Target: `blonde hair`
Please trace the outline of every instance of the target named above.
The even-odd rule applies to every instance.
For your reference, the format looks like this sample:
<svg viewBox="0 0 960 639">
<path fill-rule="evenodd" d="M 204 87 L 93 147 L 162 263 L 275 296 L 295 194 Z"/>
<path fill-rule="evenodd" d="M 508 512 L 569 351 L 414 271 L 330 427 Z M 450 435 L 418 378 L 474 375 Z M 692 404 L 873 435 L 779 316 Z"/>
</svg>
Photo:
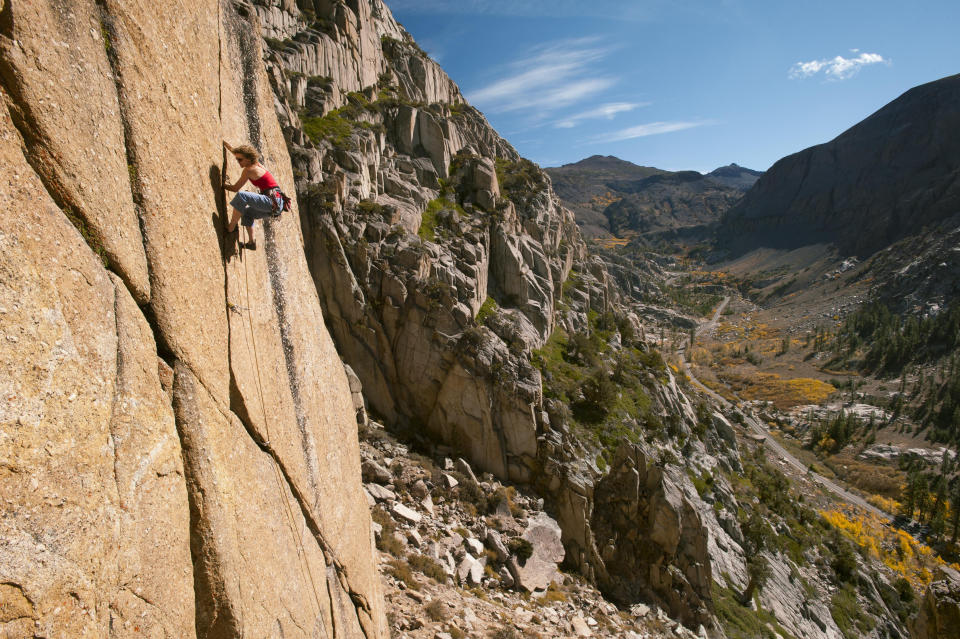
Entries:
<svg viewBox="0 0 960 639">
<path fill-rule="evenodd" d="M 244 157 L 254 163 L 258 162 L 260 158 L 258 151 L 252 146 L 248 144 L 244 144 L 233 148 L 232 151 L 234 154 L 238 154 Z"/>
</svg>

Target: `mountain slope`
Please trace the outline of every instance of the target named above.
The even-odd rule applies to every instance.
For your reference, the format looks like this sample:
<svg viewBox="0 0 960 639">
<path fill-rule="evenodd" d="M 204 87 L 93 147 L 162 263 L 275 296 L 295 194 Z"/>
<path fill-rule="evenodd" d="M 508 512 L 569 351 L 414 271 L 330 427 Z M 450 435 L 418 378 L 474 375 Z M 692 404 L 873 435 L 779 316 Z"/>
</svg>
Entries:
<svg viewBox="0 0 960 639">
<path fill-rule="evenodd" d="M 960 213 L 960 122 L 960 74 L 915 87 L 833 140 L 786 157 L 777 162 L 724 218 L 718 235 L 719 246 L 737 255 L 759 247 L 790 249 L 817 243 L 834 243 L 842 255 L 868 256 L 889 244 Z"/>
<path fill-rule="evenodd" d="M 593 156 L 575 163 L 547 169 L 557 193 L 565 204 L 573 210 L 585 235 L 624 234 L 651 235 L 680 228 L 699 226 L 714 222 L 739 199 L 743 191 L 751 185 L 760 173 L 732 164 L 704 175 L 694 171 L 674 172 L 639 166 L 612 156 Z"/>
</svg>

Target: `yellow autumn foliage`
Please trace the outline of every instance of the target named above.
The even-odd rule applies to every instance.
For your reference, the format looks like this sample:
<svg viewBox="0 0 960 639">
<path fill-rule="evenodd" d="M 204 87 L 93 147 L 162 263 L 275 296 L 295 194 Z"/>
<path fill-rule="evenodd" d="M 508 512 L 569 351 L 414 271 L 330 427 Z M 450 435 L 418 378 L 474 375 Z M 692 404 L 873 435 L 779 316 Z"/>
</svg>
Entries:
<svg viewBox="0 0 960 639">
<path fill-rule="evenodd" d="M 916 589 L 922 589 L 932 580 L 935 567 L 945 565 L 944 561 L 933 553 L 932 549 L 902 530 L 891 528 L 878 516 L 848 507 L 820 512 L 824 519 L 868 553 L 872 557 L 879 560 L 897 575 L 907 579 Z"/>
<path fill-rule="evenodd" d="M 867 502 L 886 512 L 894 515 L 900 512 L 902 507 L 899 501 L 879 495 L 872 495 L 867 498 Z"/>
<path fill-rule="evenodd" d="M 740 394 L 743 399 L 754 400 L 771 401 L 778 409 L 786 409 L 794 406 L 806 404 L 820 404 L 836 390 L 831 384 L 812 378 L 801 378 L 783 379 L 779 375 L 771 373 L 758 373 L 745 380 L 747 384 Z"/>
</svg>

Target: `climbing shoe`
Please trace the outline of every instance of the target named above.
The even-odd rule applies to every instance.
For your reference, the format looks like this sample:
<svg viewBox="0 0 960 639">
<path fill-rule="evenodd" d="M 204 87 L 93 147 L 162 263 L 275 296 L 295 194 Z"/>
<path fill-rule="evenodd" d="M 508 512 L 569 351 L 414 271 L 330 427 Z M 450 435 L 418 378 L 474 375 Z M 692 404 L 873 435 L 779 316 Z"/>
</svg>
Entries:
<svg viewBox="0 0 960 639">
<path fill-rule="evenodd" d="M 241 243 L 241 246 L 249 250 L 256 250 L 256 242 L 254 241 L 248 241 L 250 242 Z"/>
</svg>

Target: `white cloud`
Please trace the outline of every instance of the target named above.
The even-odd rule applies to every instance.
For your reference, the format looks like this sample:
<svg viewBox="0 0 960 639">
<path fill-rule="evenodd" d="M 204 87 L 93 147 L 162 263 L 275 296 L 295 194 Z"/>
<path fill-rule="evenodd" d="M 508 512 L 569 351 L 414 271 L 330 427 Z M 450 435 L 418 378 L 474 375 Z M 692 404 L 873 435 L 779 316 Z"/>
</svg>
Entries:
<svg viewBox="0 0 960 639">
<path fill-rule="evenodd" d="M 570 116 L 556 122 L 554 127 L 561 128 L 574 128 L 581 120 L 592 119 L 612 119 L 617 113 L 627 112 L 639 107 L 650 106 L 649 102 L 636 103 L 620 102 L 603 104 L 599 107 Z"/>
<path fill-rule="evenodd" d="M 489 112 L 503 112 L 524 109 L 536 109 L 541 116 L 597 94 L 615 84 L 615 78 L 595 75 L 596 63 L 609 53 L 609 49 L 595 46 L 596 39 L 584 38 L 538 47 L 529 56 L 508 65 L 508 76 L 467 94 L 468 101 Z"/>
<path fill-rule="evenodd" d="M 613 142 L 674 132 L 684 130 L 701 126 L 713 124 L 712 120 L 706 120 L 702 121 L 677 121 L 655 122 L 634 126 L 614 132 L 598 136 L 592 139 L 593 142 Z"/>
<path fill-rule="evenodd" d="M 852 77 L 864 66 L 880 63 L 890 64 L 890 61 L 875 53 L 860 53 L 858 49 L 852 49 L 851 53 L 860 54 L 855 57 L 845 58 L 839 55 L 831 59 L 816 60 L 805 62 L 798 62 L 791 67 L 789 74 L 790 79 L 799 79 L 811 77 L 822 71 L 827 78 L 833 80 L 843 80 Z"/>
</svg>

